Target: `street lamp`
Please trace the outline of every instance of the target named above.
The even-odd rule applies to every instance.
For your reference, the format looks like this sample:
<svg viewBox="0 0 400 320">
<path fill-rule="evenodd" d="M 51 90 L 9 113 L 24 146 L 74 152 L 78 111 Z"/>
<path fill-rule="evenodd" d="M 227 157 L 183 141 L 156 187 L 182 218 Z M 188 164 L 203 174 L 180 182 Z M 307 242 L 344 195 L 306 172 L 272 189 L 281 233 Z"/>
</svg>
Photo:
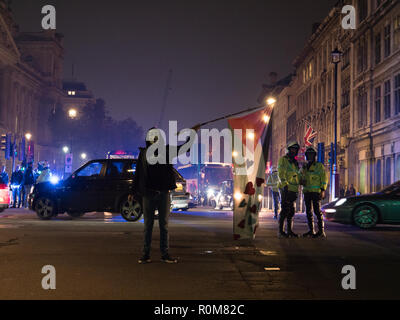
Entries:
<svg viewBox="0 0 400 320">
<path fill-rule="evenodd" d="M 270 106 L 276 103 L 276 99 L 273 97 L 269 97 L 266 101 L 269 106 L 270 104 Z"/>
<path fill-rule="evenodd" d="M 334 84 L 335 88 L 334 93 L 334 107 L 335 105 L 334 112 L 334 141 L 333 160 L 331 166 L 331 191 L 330 193 L 331 197 L 331 201 L 337 198 L 336 195 L 337 191 L 336 189 L 336 185 L 339 181 L 338 182 L 339 178 L 337 174 L 337 114 L 338 110 L 337 106 L 338 86 L 338 65 L 341 61 L 342 53 L 338 48 L 331 52 L 331 56 L 332 62 L 335 66 L 335 71 L 334 75 L 335 77 Z"/>
<path fill-rule="evenodd" d="M 70 110 L 69 108 L 68 114 L 69 118 L 74 119 L 77 117 L 77 110 L 73 108 L 71 108 Z"/>
<path fill-rule="evenodd" d="M 66 155 L 69 151 L 69 148 L 66 146 L 63 147 L 63 151 Z"/>
<path fill-rule="evenodd" d="M 32 137 L 32 134 L 30 133 L 26 133 L 25 136 L 26 140 L 30 141 Z"/>
<path fill-rule="evenodd" d="M 81 156 L 81 157 L 84 161 L 87 157 L 87 154 L 86 153 L 82 153 Z"/>
</svg>

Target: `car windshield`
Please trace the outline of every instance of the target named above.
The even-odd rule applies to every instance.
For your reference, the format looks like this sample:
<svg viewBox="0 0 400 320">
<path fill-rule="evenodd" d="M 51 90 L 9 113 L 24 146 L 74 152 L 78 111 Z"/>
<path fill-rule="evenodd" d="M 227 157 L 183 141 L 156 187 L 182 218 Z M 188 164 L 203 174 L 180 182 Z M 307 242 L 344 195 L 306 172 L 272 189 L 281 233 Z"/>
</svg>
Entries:
<svg viewBox="0 0 400 320">
<path fill-rule="evenodd" d="M 394 192 L 400 191 L 400 182 L 397 182 L 380 191 L 377 193 L 386 194 L 390 194 Z"/>
</svg>

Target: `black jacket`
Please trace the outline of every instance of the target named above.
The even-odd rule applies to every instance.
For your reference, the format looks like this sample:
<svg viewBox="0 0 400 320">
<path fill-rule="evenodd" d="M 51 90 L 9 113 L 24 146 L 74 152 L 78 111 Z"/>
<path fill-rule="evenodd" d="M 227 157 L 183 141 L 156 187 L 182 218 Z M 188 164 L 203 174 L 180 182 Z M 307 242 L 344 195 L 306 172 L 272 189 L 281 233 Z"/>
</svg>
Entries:
<svg viewBox="0 0 400 320">
<path fill-rule="evenodd" d="M 4 172 L 0 174 L 0 184 L 4 184 L 8 185 L 9 181 L 9 177 L 7 173 L 8 172 Z"/>
<path fill-rule="evenodd" d="M 139 148 L 140 150 L 134 178 L 134 193 L 140 196 L 154 194 L 154 192 L 167 191 L 173 190 L 177 188 L 176 183 L 176 174 L 172 164 L 158 164 L 150 165 L 146 158 L 146 154 L 149 143 L 146 148 Z M 172 146 L 166 145 L 166 158 L 168 163 L 170 151 L 173 147 L 177 149 L 170 152 L 174 152 L 177 156 L 181 154 L 181 149 L 184 145 L 189 142 L 191 137 L 189 137 L 186 143 L 179 146 Z"/>
<path fill-rule="evenodd" d="M 33 175 L 33 170 L 32 168 L 28 168 L 25 172 L 24 175 L 24 179 L 23 184 L 26 185 L 33 185 L 35 182 L 34 173 Z"/>
<path fill-rule="evenodd" d="M 176 189 L 176 178 L 174 170 L 172 164 L 157 164 L 151 165 L 147 162 L 146 155 L 147 148 L 140 148 L 140 153 L 139 155 L 134 178 L 134 187 L 135 193 L 141 196 L 148 194 L 155 193 L 153 192 L 167 191 Z M 167 160 L 168 158 L 168 150 L 167 152 Z M 167 145 L 167 150 L 169 149 Z"/>
<path fill-rule="evenodd" d="M 21 185 L 23 181 L 23 175 L 22 171 L 16 171 L 12 173 L 11 182 L 12 185 Z"/>
</svg>

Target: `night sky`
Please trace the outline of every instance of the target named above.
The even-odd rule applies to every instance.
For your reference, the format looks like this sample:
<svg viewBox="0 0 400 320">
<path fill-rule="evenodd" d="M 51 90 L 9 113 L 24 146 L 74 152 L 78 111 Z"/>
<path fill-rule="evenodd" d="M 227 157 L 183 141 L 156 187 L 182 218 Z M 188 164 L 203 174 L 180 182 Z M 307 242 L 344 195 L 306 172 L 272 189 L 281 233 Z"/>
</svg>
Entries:
<svg viewBox="0 0 400 320">
<path fill-rule="evenodd" d="M 320 21 L 327 15 L 337 0 L 248 0 L 224 1 L 220 0 L 152 1 L 120 0 L 107 1 L 97 0 L 13 0 L 12 7 L 15 18 L 22 31 L 41 31 L 42 5 L 51 4 L 57 8 L 57 32 L 65 34 L 65 77 L 70 77 L 73 63 L 76 77 L 85 83 L 97 98 L 104 98 L 112 116 L 118 120 L 130 116 L 146 129 L 158 123 L 169 68 L 173 69 L 172 83 L 165 117 L 162 128 L 166 126 L 168 120 L 178 120 L 178 127 L 182 128 L 255 105 L 263 83 L 267 81 L 265 77 L 271 71 L 277 71 L 281 78 L 292 71 L 292 62 L 311 34 L 312 23 Z M 225 121 L 214 126 L 227 126 Z"/>
</svg>

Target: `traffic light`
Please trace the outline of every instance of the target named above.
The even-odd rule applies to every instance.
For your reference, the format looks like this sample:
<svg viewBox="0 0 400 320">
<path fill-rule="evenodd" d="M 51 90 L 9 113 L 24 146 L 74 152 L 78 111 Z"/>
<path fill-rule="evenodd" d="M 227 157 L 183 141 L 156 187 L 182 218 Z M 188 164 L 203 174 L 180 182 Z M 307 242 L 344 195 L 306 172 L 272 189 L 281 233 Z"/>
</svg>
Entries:
<svg viewBox="0 0 400 320">
<path fill-rule="evenodd" d="M 323 164 L 325 164 L 325 144 L 323 143 L 318 143 L 318 159 L 317 161 Z"/>
<path fill-rule="evenodd" d="M 10 159 L 11 149 L 11 135 L 9 134 L 2 134 L 1 137 L 1 150 L 5 152 L 5 158 L 6 160 Z"/>
</svg>

